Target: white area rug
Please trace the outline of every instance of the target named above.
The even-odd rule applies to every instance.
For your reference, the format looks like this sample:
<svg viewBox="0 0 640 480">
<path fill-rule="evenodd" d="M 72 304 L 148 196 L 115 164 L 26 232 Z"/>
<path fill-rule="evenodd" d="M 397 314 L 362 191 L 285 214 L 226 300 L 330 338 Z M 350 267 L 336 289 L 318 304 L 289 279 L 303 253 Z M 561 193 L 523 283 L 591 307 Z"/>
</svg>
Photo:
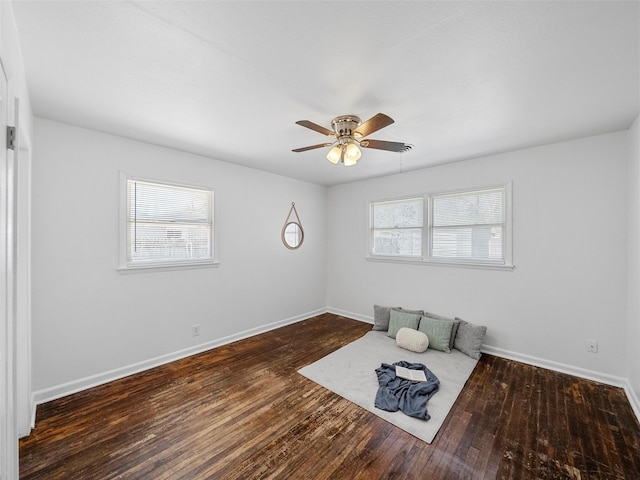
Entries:
<svg viewBox="0 0 640 480">
<path fill-rule="evenodd" d="M 388 337 L 385 332 L 371 331 L 361 338 L 299 370 L 302 375 L 386 420 L 428 443 L 432 442 L 459 394 L 477 363 L 478 362 L 455 349 L 449 354 L 429 349 L 423 353 L 416 353 L 398 347 L 393 339 Z M 374 403 L 378 385 L 378 380 L 375 371 L 382 363 L 393 363 L 401 360 L 423 363 L 440 379 L 440 390 L 428 401 L 427 409 L 432 418 L 426 421 L 408 416 L 401 412 L 388 412 L 375 407 Z"/>
</svg>

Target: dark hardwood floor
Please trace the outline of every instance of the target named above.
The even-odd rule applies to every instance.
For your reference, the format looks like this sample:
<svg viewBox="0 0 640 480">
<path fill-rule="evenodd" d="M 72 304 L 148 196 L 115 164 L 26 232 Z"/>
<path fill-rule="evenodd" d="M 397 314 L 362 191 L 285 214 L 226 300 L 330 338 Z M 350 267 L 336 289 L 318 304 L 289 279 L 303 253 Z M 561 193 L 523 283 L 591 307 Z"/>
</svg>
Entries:
<svg viewBox="0 0 640 480">
<path fill-rule="evenodd" d="M 357 321 L 327 314 L 260 335 L 38 406 L 36 427 L 30 436 L 20 441 L 20 479 L 29 479 L 331 479 L 640 479 L 640 428 L 623 390 L 484 354 L 432 444 L 427 444 L 302 376 L 296 371 L 364 334 L 371 326 Z"/>
</svg>

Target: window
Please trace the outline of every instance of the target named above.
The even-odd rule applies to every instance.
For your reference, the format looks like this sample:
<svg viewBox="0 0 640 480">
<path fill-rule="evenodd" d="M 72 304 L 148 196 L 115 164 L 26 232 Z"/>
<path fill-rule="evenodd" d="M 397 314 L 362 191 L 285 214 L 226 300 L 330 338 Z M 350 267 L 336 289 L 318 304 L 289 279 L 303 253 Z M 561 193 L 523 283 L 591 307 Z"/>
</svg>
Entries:
<svg viewBox="0 0 640 480">
<path fill-rule="evenodd" d="M 131 179 L 126 179 L 126 268 L 213 263 L 213 190 L 182 186 Z"/>
<path fill-rule="evenodd" d="M 501 187 L 470 191 L 442 194 L 429 194 L 418 197 L 370 203 L 370 259 L 421 261 L 425 263 L 441 263 L 511 268 L 511 253 L 510 208 L 511 184 Z M 423 207 L 426 203 L 428 215 L 423 215 Z"/>
<path fill-rule="evenodd" d="M 371 210 L 372 222 L 371 235 L 372 255 L 396 256 L 417 257 L 422 256 L 423 199 L 423 197 L 393 201 L 373 203 Z"/>
<path fill-rule="evenodd" d="M 430 236 L 430 256 L 435 259 L 447 259 L 483 262 L 504 263 L 505 257 L 505 248 L 504 235 L 506 227 L 505 222 L 505 188 L 495 189 L 435 196 L 429 196 L 431 229 Z"/>
</svg>

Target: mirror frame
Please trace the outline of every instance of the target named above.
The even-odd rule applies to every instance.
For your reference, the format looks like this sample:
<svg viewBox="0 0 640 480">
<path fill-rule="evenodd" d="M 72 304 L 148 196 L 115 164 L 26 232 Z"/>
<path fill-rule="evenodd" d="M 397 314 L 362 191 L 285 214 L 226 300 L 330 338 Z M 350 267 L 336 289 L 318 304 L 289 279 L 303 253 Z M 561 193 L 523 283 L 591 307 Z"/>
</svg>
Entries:
<svg viewBox="0 0 640 480">
<path fill-rule="evenodd" d="M 294 221 L 286 222 L 282 229 L 281 235 L 282 241 L 286 248 L 293 250 L 298 249 L 303 244 L 304 238 L 304 230 L 299 222 Z M 286 231 L 288 226 L 293 225 L 298 227 L 300 234 L 300 240 L 297 245 L 291 245 L 287 242 L 286 237 Z"/>
</svg>

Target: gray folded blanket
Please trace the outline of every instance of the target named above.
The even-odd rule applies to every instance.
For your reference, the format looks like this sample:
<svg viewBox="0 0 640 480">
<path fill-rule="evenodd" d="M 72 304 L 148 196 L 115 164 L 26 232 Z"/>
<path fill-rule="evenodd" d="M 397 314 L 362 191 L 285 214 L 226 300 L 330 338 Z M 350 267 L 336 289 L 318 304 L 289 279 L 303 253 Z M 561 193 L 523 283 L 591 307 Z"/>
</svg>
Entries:
<svg viewBox="0 0 640 480">
<path fill-rule="evenodd" d="M 378 377 L 379 387 L 376 394 L 375 407 L 387 411 L 394 412 L 400 410 L 407 415 L 426 420 L 431 418 L 427 411 L 427 402 L 439 390 L 439 380 L 425 365 L 418 363 L 410 363 L 403 360 L 392 364 L 382 363 L 380 367 L 375 370 Z M 395 371 L 396 365 L 411 369 L 424 371 L 427 382 L 413 382 L 396 376 Z"/>
</svg>

